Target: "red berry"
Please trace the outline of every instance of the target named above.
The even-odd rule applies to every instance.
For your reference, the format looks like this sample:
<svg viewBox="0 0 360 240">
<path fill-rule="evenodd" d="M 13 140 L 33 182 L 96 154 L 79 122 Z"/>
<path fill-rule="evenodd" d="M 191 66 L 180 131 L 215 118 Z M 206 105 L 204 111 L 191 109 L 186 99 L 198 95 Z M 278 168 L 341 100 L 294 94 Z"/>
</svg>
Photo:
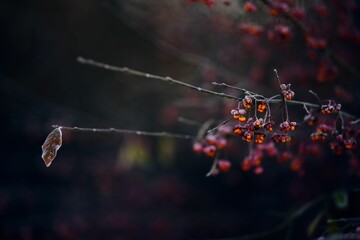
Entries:
<svg viewBox="0 0 360 240">
<path fill-rule="evenodd" d="M 304 8 L 300 7 L 296 7 L 297 8 L 293 8 L 291 11 L 291 15 L 297 20 L 302 20 L 304 17 L 305 16 L 305 12 Z"/>
<path fill-rule="evenodd" d="M 229 171 L 231 167 L 231 162 L 227 160 L 225 160 L 221 159 L 223 160 L 218 160 L 217 163 L 217 167 L 221 173 L 224 173 Z"/>
<path fill-rule="evenodd" d="M 246 142 L 250 142 L 252 141 L 254 137 L 254 133 L 250 131 L 247 131 L 243 134 L 242 139 Z"/>
<path fill-rule="evenodd" d="M 210 134 L 209 133 L 206 137 L 207 144 L 210 145 L 215 145 L 217 143 L 217 139 L 215 135 Z"/>
<path fill-rule="evenodd" d="M 263 173 L 264 171 L 263 167 L 259 166 L 260 167 L 256 167 L 254 170 L 254 173 L 257 175 L 259 175 Z"/>
<path fill-rule="evenodd" d="M 244 158 L 244 159 L 242 163 L 242 167 L 241 165 L 243 171 L 249 171 L 251 167 L 251 163 L 249 158 L 248 157 Z"/>
<path fill-rule="evenodd" d="M 209 157 L 214 157 L 217 149 L 216 148 L 215 146 L 211 145 L 210 146 L 206 146 L 203 150 L 204 154 L 208 156 Z"/>
<path fill-rule="evenodd" d="M 193 145 L 193 148 L 194 152 L 199 154 L 200 153 L 203 151 L 203 147 L 201 143 L 197 142 L 196 141 Z"/>
<path fill-rule="evenodd" d="M 216 147 L 219 149 L 221 149 L 225 148 L 227 144 L 227 140 L 224 138 L 219 138 L 217 141 Z"/>
<path fill-rule="evenodd" d="M 257 9 L 257 8 L 254 4 L 250 2 L 246 2 L 243 7 L 243 9 L 247 12 L 252 13 L 256 11 Z"/>
<path fill-rule="evenodd" d="M 236 125 L 233 130 L 234 134 L 239 135 L 241 136 L 243 133 L 243 129 L 240 125 Z"/>
<path fill-rule="evenodd" d="M 258 104 L 257 107 L 258 112 L 263 113 L 266 109 L 266 103 L 262 102 Z"/>
<path fill-rule="evenodd" d="M 297 172 L 301 170 L 303 164 L 303 160 L 300 158 L 296 158 L 292 160 L 290 166 L 291 170 Z"/>
</svg>

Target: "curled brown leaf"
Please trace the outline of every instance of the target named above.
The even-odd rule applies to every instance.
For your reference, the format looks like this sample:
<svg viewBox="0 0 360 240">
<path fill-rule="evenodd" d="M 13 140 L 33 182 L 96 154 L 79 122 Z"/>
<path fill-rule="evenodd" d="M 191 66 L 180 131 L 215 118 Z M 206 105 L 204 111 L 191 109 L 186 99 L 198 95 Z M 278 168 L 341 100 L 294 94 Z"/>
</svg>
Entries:
<svg viewBox="0 0 360 240">
<path fill-rule="evenodd" d="M 47 136 L 47 137 L 43 145 L 42 146 L 42 158 L 44 161 L 46 166 L 49 167 L 56 156 L 58 151 L 62 144 L 62 132 L 60 127 L 56 128 Z"/>
</svg>

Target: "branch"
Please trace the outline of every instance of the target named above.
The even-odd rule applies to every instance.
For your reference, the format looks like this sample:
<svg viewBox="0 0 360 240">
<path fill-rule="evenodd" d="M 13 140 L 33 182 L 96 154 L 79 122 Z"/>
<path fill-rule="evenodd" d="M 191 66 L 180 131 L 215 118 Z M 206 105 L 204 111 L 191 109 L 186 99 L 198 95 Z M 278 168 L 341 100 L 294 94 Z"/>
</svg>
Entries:
<svg viewBox="0 0 360 240">
<path fill-rule="evenodd" d="M 168 83 L 173 84 L 179 85 L 193 90 L 211 95 L 234 100 L 241 101 L 241 98 L 223 93 L 217 92 L 199 87 L 193 85 L 188 83 L 183 82 L 179 80 L 174 79 L 168 76 L 165 77 L 157 75 L 147 73 L 125 67 L 119 67 L 112 65 L 107 64 L 90 59 L 86 59 L 82 57 L 77 57 L 77 61 L 83 64 L 89 65 L 108 70 L 118 72 L 124 73 L 135 76 L 152 79 L 163 81 Z M 320 105 L 302 101 L 290 100 L 286 100 L 287 104 L 297 105 L 311 107 L 318 109 Z M 342 111 L 338 113 L 340 113 L 344 116 L 353 119 L 357 118 L 353 115 Z M 268 99 L 267 103 L 278 103 L 282 101 L 282 99 Z M 252 91 L 246 91 L 250 93 Z"/>
<path fill-rule="evenodd" d="M 119 129 L 111 128 L 105 129 L 95 128 L 91 128 L 71 127 L 55 125 L 52 125 L 53 128 L 61 128 L 62 130 L 79 131 L 84 132 L 105 133 L 129 134 L 132 134 L 144 136 L 166 137 L 185 139 L 195 139 L 195 136 L 189 135 L 178 134 L 165 132 L 151 132 L 134 130 L 124 129 Z"/>
<path fill-rule="evenodd" d="M 236 100 L 241 100 L 241 99 L 235 96 L 217 92 L 206 89 L 189 84 L 172 78 L 168 76 L 165 77 L 151 74 L 135 70 L 125 67 L 119 67 L 95 61 L 90 59 L 86 59 L 82 57 L 77 57 L 77 61 L 81 63 L 98 67 L 113 71 L 125 73 L 130 75 L 142 77 L 159 80 L 183 86 L 196 91 L 203 92 L 208 94 Z"/>
</svg>

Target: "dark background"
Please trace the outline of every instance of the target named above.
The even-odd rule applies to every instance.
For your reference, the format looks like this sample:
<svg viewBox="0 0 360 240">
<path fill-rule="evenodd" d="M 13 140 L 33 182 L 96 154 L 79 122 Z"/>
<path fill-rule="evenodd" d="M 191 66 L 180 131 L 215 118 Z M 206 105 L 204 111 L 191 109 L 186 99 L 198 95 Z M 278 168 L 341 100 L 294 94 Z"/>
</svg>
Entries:
<svg viewBox="0 0 360 240">
<path fill-rule="evenodd" d="M 0 239 L 198 239 L 231 237 L 262 232 L 283 222 L 289 214 L 307 202 L 320 196 L 329 197 L 334 190 L 342 189 L 349 190 L 359 186 L 358 178 L 347 176 L 347 164 L 331 160 L 325 171 L 321 162 L 315 167 L 312 173 L 302 179 L 288 170 L 270 163 L 270 170 L 259 176 L 241 172 L 236 168 L 227 174 L 212 178 L 204 177 L 212 161 L 191 153 L 191 141 L 86 133 L 64 132 L 64 142 L 51 168 L 46 168 L 41 158 L 41 146 L 53 124 L 74 126 L 107 128 L 112 127 L 156 131 L 165 130 L 195 134 L 197 129 L 173 123 L 172 101 L 179 101 L 183 90 L 178 87 L 144 79 L 127 76 L 80 64 L 75 61 L 79 55 L 120 66 L 125 66 L 164 76 L 168 75 L 185 80 L 191 73 L 194 67 L 178 61 L 157 48 L 139 34 L 122 23 L 104 1 L 68 1 L 1 1 L 0 9 L 0 100 L 2 135 L 1 141 L 0 180 Z M 349 206 L 344 210 L 336 210 L 331 200 L 317 206 L 293 224 L 289 239 L 304 239 L 306 229 L 314 217 L 325 208 L 331 210 L 332 218 L 359 216 L 359 191 L 349 191 Z M 120 153 L 130 146 L 143 149 L 142 159 L 127 163 Z M 287 231 L 285 229 L 266 239 L 283 239 Z M 321 235 L 326 229 L 324 219 L 316 234 Z"/>
</svg>

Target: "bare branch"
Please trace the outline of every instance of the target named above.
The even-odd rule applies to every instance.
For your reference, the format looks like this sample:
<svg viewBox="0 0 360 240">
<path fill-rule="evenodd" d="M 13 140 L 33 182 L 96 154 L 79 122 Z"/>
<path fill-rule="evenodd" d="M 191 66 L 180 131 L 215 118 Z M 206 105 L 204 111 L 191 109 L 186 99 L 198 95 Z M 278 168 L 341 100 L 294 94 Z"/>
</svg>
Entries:
<svg viewBox="0 0 360 240">
<path fill-rule="evenodd" d="M 113 71 L 125 73 L 130 75 L 142 77 L 159 80 L 183 86 L 193 90 L 195 90 L 199 92 L 203 92 L 208 94 L 230 99 L 241 100 L 238 97 L 226 94 L 213 91 L 192 85 L 172 78 L 168 76 L 165 77 L 151 74 L 135 70 L 125 67 L 119 67 L 95 61 L 90 59 L 86 59 L 82 57 L 78 57 L 77 59 L 79 63 L 95 66 L 101 68 L 102 68 Z"/>
<path fill-rule="evenodd" d="M 54 128 L 61 128 L 62 130 L 79 131 L 84 132 L 103 133 L 107 133 L 128 134 L 132 134 L 145 136 L 166 137 L 176 138 L 187 139 L 195 139 L 195 136 L 172 133 L 164 132 L 152 132 L 133 130 L 125 129 L 107 128 L 109 129 L 92 128 L 72 127 L 53 125 L 51 126 Z"/>
<path fill-rule="evenodd" d="M 172 78 L 168 76 L 166 77 L 156 75 L 143 72 L 125 67 L 119 67 L 107 64 L 89 59 L 86 59 L 82 57 L 78 57 L 77 59 L 80 63 L 94 66 L 108 70 L 118 72 L 124 73 L 135 76 L 158 80 L 182 86 L 193 90 L 211 95 L 229 99 L 233 99 L 238 101 L 242 100 L 241 98 L 223 93 L 217 92 L 199 87 Z M 308 107 L 319 108 L 320 105 L 307 102 L 294 100 L 287 100 L 286 103 L 288 104 L 304 106 L 305 105 Z M 280 99 L 273 99 L 271 98 L 266 100 L 269 103 L 278 103 L 284 100 Z M 342 115 L 349 118 L 356 119 L 354 115 L 341 111 Z M 250 93 L 252 91 L 246 91 Z M 260 97 L 261 95 L 256 94 Z"/>
</svg>

